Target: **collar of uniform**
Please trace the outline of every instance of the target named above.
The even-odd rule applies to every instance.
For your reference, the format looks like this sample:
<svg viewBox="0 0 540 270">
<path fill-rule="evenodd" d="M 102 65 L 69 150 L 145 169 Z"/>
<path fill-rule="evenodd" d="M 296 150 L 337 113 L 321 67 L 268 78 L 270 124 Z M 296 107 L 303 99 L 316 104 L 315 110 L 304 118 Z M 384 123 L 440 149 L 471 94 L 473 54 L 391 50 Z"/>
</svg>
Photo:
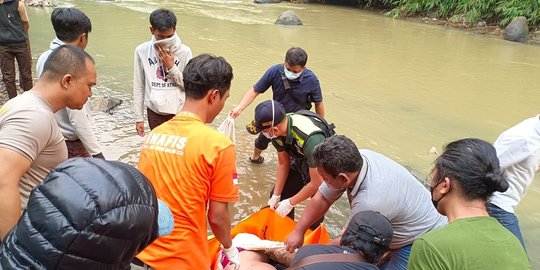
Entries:
<svg viewBox="0 0 540 270">
<path fill-rule="evenodd" d="M 184 117 L 198 119 L 196 120 L 202 121 L 199 115 L 196 114 L 188 111 L 181 111 L 176 115 L 179 116 Z"/>
<path fill-rule="evenodd" d="M 357 178 L 355 185 L 351 191 L 350 192 L 350 196 L 356 196 L 362 184 L 366 177 L 369 166 L 369 163 L 367 159 L 362 155 L 361 154 L 363 161 L 364 161 Z"/>
</svg>

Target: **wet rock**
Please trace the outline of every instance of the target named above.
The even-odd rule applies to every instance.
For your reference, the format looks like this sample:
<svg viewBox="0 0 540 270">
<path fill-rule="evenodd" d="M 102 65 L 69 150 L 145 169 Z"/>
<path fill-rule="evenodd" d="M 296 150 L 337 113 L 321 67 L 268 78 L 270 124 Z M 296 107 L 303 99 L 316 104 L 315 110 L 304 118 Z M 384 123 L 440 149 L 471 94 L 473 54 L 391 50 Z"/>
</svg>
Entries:
<svg viewBox="0 0 540 270">
<path fill-rule="evenodd" d="M 281 3 L 283 1 L 279 0 L 254 0 L 254 3 L 259 4 L 277 3 Z"/>
<path fill-rule="evenodd" d="M 521 16 L 513 19 L 511 23 L 504 29 L 503 34 L 503 38 L 506 40 L 517 42 L 524 42 L 527 40 L 529 31 L 528 28 L 527 20 L 525 17 Z"/>
<path fill-rule="evenodd" d="M 293 11 L 289 10 L 287 10 L 280 15 L 275 22 L 275 24 L 284 25 L 303 25 L 302 21 L 299 18 Z"/>
<path fill-rule="evenodd" d="M 478 22 L 477 26 L 480 27 L 487 27 L 487 25 L 485 21 L 481 21 L 479 22 Z"/>
<path fill-rule="evenodd" d="M 92 97 L 90 101 L 90 106 L 92 111 L 100 111 L 108 113 L 112 113 L 112 110 L 122 104 L 123 100 L 113 97 Z"/>
<path fill-rule="evenodd" d="M 40 7 L 52 7 L 56 6 L 55 2 L 51 0 L 27 0 L 26 3 L 27 6 Z"/>
</svg>

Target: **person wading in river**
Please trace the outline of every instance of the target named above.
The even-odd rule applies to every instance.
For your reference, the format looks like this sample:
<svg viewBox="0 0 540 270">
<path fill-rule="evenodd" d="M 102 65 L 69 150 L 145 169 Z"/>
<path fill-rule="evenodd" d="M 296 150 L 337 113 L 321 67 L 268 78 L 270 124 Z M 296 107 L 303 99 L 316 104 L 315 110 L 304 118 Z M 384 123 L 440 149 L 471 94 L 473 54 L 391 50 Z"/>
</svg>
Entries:
<svg viewBox="0 0 540 270">
<path fill-rule="evenodd" d="M 324 117 L 325 114 L 322 94 L 318 78 L 310 69 L 306 68 L 307 58 L 307 54 L 302 48 L 294 47 L 287 51 L 284 64 L 277 64 L 269 68 L 265 73 L 253 87 L 245 93 L 239 105 L 230 111 L 230 116 L 234 118 L 238 117 L 243 110 L 253 102 L 258 95 L 265 92 L 270 87 L 272 87 L 273 99 L 282 104 L 287 113 L 294 112 L 312 108 L 312 102 L 315 106 L 315 112 Z M 261 155 L 262 151 L 268 148 L 270 141 L 261 132 L 255 141 L 255 146 L 253 154 L 250 158 L 250 162 L 259 164 L 264 162 L 264 158 Z"/>
</svg>

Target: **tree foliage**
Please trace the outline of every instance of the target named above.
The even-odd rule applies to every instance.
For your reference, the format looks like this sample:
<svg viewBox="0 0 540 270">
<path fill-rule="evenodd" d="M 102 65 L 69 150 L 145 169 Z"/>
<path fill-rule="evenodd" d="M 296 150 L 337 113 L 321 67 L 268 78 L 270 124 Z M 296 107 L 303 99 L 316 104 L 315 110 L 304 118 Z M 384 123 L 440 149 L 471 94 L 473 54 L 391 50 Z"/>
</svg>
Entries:
<svg viewBox="0 0 540 270">
<path fill-rule="evenodd" d="M 386 14 L 393 17 L 416 15 L 424 15 L 439 18 L 448 19 L 454 22 L 460 22 L 468 25 L 483 21 L 491 23 L 496 23 L 502 26 L 506 26 L 512 19 L 518 16 L 525 16 L 528 20 L 529 26 L 537 26 L 540 22 L 540 0 L 377 0 L 365 1 L 358 2 L 368 2 L 372 5 L 375 1 L 381 6 L 392 10 Z"/>
</svg>

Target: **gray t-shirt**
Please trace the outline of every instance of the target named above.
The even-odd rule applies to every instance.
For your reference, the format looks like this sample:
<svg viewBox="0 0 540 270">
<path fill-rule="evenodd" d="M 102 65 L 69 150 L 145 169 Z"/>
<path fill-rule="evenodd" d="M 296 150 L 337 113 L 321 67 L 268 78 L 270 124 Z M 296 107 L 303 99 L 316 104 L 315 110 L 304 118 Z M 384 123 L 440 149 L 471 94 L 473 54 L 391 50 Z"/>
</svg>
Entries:
<svg viewBox="0 0 540 270">
<path fill-rule="evenodd" d="M 390 220 L 394 231 L 390 249 L 396 249 L 412 243 L 415 239 L 429 231 L 438 228 L 447 224 L 447 218 L 439 214 L 431 202 L 431 197 L 428 190 L 404 167 L 383 155 L 369 150 L 360 149 L 364 162 L 354 188 L 346 191 L 351 208 L 351 216 L 362 211 L 371 210 L 379 212 Z M 321 195 L 334 202 L 344 193 L 345 189 L 337 190 L 330 187 L 323 182 L 319 188 Z"/>
<path fill-rule="evenodd" d="M 30 168 L 22 177 L 19 186 L 21 201 L 21 207 L 25 209 L 31 190 L 36 186 L 42 182 L 51 169 L 63 161 L 67 159 L 67 149 L 64 139 L 56 122 L 53 109 L 47 102 L 37 95 L 31 92 L 26 92 L 8 101 L 5 105 L 0 108 L 0 147 L 12 150 L 22 155 L 29 160 L 32 164 Z"/>
</svg>

